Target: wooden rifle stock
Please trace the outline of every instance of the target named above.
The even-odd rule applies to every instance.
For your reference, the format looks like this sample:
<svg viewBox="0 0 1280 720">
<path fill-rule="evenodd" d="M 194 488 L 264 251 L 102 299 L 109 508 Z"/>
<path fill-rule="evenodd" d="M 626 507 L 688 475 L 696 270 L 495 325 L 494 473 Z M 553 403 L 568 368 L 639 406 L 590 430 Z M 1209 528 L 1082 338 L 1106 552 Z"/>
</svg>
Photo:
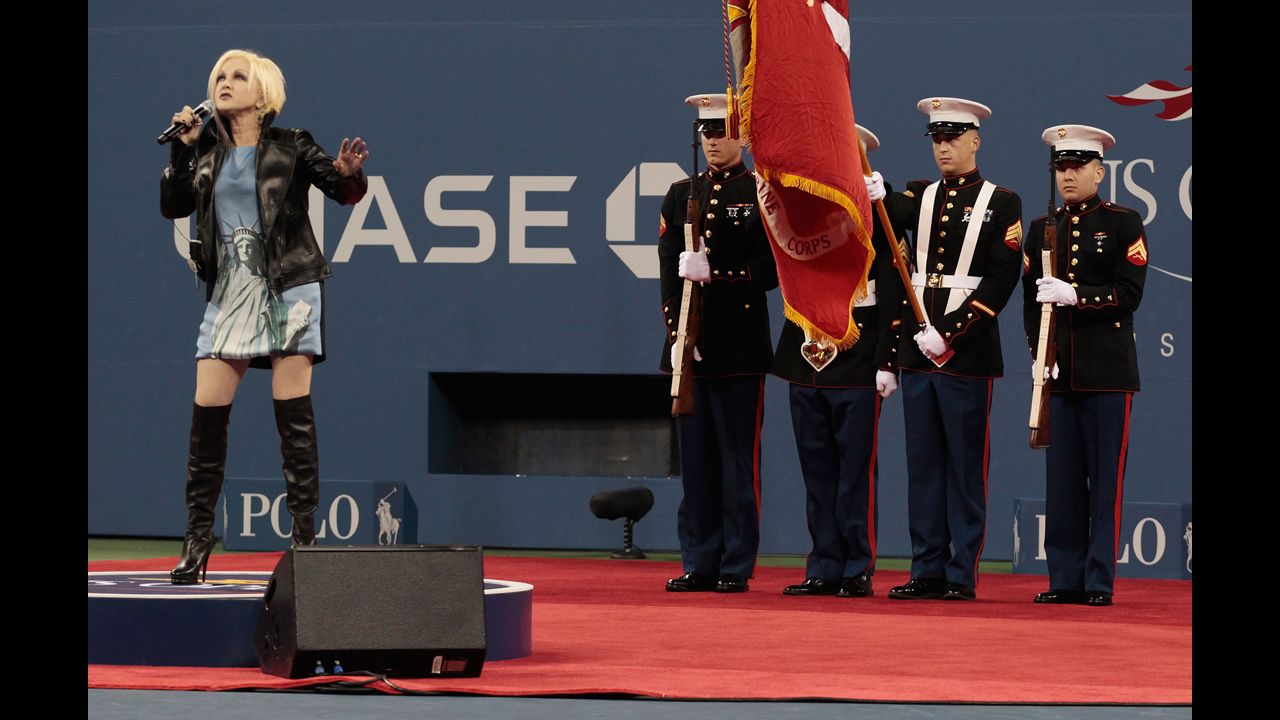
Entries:
<svg viewBox="0 0 1280 720">
<path fill-rule="evenodd" d="M 701 287 L 699 282 L 684 278 L 677 330 L 673 343 L 674 351 L 671 391 L 673 416 L 692 415 L 694 411 L 693 376 L 694 349 L 700 334 L 701 318 Z M 692 194 L 687 202 L 685 227 L 685 251 L 698 252 L 698 240 L 701 236 L 699 202 Z"/>
<path fill-rule="evenodd" d="M 1052 302 L 1041 303 L 1039 329 L 1035 362 L 1033 366 L 1033 385 L 1029 423 L 1030 431 L 1030 447 L 1034 449 L 1047 448 L 1050 444 L 1050 423 L 1049 380 L 1045 373 L 1054 367 L 1056 360 L 1056 344 L 1055 339 L 1056 313 Z M 1041 259 L 1043 277 L 1054 277 L 1056 265 L 1057 223 L 1052 181 L 1053 173 L 1051 162 L 1051 193 L 1049 210 L 1045 225 Z"/>
</svg>

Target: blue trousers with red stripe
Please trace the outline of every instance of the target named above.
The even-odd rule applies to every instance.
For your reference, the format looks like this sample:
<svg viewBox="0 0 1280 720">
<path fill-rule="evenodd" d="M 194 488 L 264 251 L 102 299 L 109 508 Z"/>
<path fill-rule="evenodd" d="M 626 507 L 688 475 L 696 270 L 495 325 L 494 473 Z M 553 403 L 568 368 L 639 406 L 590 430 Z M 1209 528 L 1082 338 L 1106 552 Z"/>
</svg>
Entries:
<svg viewBox="0 0 1280 720">
<path fill-rule="evenodd" d="M 881 398 L 873 388 L 815 388 L 792 383 L 790 387 L 790 410 L 806 492 L 806 518 L 813 546 L 806 563 L 806 577 L 817 577 L 832 581 L 875 571 L 876 541 L 877 432 Z"/>
<path fill-rule="evenodd" d="M 1047 455 L 1045 546 L 1051 589 L 1057 590 L 1113 592 L 1124 475 L 1126 463 L 1132 392 L 1069 392 L 1050 394 L 1050 444 Z"/>
<path fill-rule="evenodd" d="M 764 374 L 752 374 L 720 378 L 696 378 L 694 385 L 694 415 L 678 417 L 682 466 L 683 497 L 678 510 L 678 530 L 684 571 L 707 575 L 732 574 L 747 578 L 753 576 L 759 544 L 760 438 L 763 414 Z"/>
<path fill-rule="evenodd" d="M 989 419 L 993 380 L 989 378 L 963 378 L 935 372 L 903 371 L 900 388 L 903 399 L 908 475 L 908 510 L 912 552 L 911 577 L 940 579 L 976 588 L 978 577 L 978 565 L 984 541 L 987 498 L 987 474 L 990 444 Z"/>
</svg>

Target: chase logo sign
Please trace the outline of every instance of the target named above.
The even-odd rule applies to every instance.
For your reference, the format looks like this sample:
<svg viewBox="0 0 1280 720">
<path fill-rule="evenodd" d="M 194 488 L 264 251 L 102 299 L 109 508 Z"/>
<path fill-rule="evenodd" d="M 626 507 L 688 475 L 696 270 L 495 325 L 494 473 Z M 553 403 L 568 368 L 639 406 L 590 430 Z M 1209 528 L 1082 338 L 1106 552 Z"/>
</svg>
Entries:
<svg viewBox="0 0 1280 720">
<path fill-rule="evenodd" d="M 669 163 L 643 163 L 632 168 L 606 200 L 605 225 L 605 236 L 610 248 L 638 279 L 656 279 L 660 277 L 657 244 L 635 244 L 637 222 L 636 203 L 637 197 L 664 197 L 672 183 L 688 176 L 678 164 Z"/>
<path fill-rule="evenodd" d="M 432 246 L 421 258 L 414 249 L 384 176 L 368 176 L 368 193 L 354 207 L 331 257 L 333 263 L 351 263 L 356 247 L 379 247 L 391 250 L 400 264 L 478 264 L 504 258 L 509 264 L 556 265 L 579 263 L 570 247 L 530 246 L 527 235 L 529 228 L 569 228 L 569 210 L 529 210 L 529 195 L 537 193 L 563 193 L 571 191 L 578 176 L 512 176 L 500 182 L 508 194 L 508 219 L 504 254 L 495 216 L 478 208 L 445 207 L 445 195 L 489 192 L 495 175 L 443 175 L 432 178 L 424 189 L 422 201 L 426 220 L 436 228 L 468 228 L 474 230 L 474 240 L 463 246 Z M 632 167 L 605 200 L 605 238 L 613 252 L 638 279 L 658 279 L 659 269 L 656 243 L 637 243 L 637 197 L 664 197 L 671 184 L 688 176 L 678 164 L 670 162 L 643 162 Z M 309 219 L 315 236 L 324 250 L 325 201 L 317 187 L 309 190 Z M 188 258 L 188 241 L 195 239 L 192 217 L 174 219 L 172 237 L 176 253 L 184 260 Z M 368 217 L 375 204 L 384 221 L 385 228 L 366 227 Z M 652 226 L 645 222 L 646 236 Z"/>
</svg>

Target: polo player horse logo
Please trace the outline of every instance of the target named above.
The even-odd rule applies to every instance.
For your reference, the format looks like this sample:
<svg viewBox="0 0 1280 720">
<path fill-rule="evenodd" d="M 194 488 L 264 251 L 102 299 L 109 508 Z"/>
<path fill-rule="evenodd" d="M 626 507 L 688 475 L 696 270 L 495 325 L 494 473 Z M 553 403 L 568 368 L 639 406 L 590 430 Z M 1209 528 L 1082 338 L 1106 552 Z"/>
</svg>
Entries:
<svg viewBox="0 0 1280 720">
<path fill-rule="evenodd" d="M 396 545 L 401 522 L 401 519 L 392 517 L 391 506 L 387 499 L 396 492 L 397 488 L 393 488 L 391 492 L 378 501 L 377 508 L 375 512 L 379 522 L 378 544 L 383 545 Z"/>
</svg>

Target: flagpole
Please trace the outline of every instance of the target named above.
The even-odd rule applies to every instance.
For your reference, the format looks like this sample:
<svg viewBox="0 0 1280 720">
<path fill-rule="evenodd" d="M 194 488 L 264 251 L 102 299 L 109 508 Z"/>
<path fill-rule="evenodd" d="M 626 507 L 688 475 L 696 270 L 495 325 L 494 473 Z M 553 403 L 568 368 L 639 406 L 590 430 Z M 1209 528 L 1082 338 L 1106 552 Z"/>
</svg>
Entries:
<svg viewBox="0 0 1280 720">
<path fill-rule="evenodd" d="M 921 331 L 927 327 L 928 321 L 912 286 L 908 260 L 902 255 L 902 248 L 899 244 L 890 221 L 882 199 L 874 201 L 880 222 L 886 234 L 893 252 L 894 265 L 898 271 L 913 313 Z M 872 172 L 865 146 L 859 136 L 858 143 L 865 176 L 871 176 Z"/>
<path fill-rule="evenodd" d="M 928 328 L 929 322 L 912 285 L 910 277 L 909 262 L 903 255 L 903 249 L 898 242 L 889 219 L 882 199 L 875 202 L 879 219 L 893 250 L 893 259 L 904 287 L 906 295 L 921 332 Z M 859 136 L 858 142 L 864 174 L 869 177 L 872 171 L 864 144 Z M 942 367 L 955 353 L 949 347 L 944 354 L 929 358 L 935 366 Z M 917 242 L 928 241 L 917 238 Z"/>
</svg>

